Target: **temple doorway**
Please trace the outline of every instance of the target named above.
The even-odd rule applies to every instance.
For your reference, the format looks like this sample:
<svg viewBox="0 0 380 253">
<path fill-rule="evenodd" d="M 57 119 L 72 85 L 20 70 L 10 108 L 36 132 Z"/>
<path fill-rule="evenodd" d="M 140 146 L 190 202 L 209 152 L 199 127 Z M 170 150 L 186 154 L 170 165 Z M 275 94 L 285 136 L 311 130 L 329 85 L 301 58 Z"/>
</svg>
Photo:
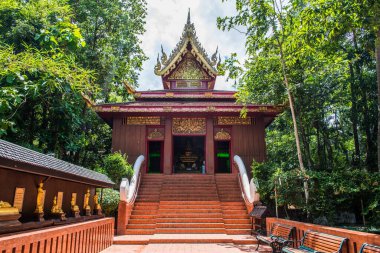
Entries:
<svg viewBox="0 0 380 253">
<path fill-rule="evenodd" d="M 202 166 L 204 169 L 205 159 L 205 136 L 173 136 L 173 173 L 202 173 Z"/>
<path fill-rule="evenodd" d="M 230 141 L 216 141 L 215 144 L 215 158 L 216 172 L 219 173 L 231 173 L 231 167 L 230 148 Z"/>
<path fill-rule="evenodd" d="M 162 173 L 163 163 L 163 141 L 149 141 L 148 144 L 148 165 L 147 172 L 150 173 Z"/>
</svg>

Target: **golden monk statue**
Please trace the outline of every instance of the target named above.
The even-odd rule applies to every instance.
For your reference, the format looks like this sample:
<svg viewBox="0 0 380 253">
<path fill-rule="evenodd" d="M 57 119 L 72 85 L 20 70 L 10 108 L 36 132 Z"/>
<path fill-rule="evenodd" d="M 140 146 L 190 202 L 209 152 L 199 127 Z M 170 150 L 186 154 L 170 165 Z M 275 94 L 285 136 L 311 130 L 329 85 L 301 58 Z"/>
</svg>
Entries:
<svg viewBox="0 0 380 253">
<path fill-rule="evenodd" d="M 87 189 L 87 193 L 85 194 L 84 203 L 84 207 L 83 207 L 85 211 L 86 216 L 90 216 L 91 214 L 91 208 L 89 204 L 90 195 L 90 191 L 91 190 Z"/>
<path fill-rule="evenodd" d="M 76 205 L 75 197 L 73 195 L 70 204 L 71 202 L 71 210 L 74 212 L 79 212 L 79 208 L 78 205 Z"/>
<path fill-rule="evenodd" d="M 57 201 L 57 197 L 55 196 L 53 201 L 53 205 L 51 211 L 52 214 L 59 214 L 63 213 L 63 210 L 58 206 Z"/>
<path fill-rule="evenodd" d="M 97 210 L 101 209 L 101 205 L 100 207 L 98 196 L 96 191 L 94 197 L 93 195 L 94 205 L 94 209 Z"/>
<path fill-rule="evenodd" d="M 3 215 L 15 214 L 19 214 L 19 210 L 17 208 L 10 206 L 12 205 L 8 203 L 9 202 L 0 201 L 0 216 Z"/>
<path fill-rule="evenodd" d="M 36 206 L 35 213 L 43 213 L 43 204 L 44 196 L 43 183 L 41 182 L 40 181 L 37 195 L 37 202 Z"/>
</svg>

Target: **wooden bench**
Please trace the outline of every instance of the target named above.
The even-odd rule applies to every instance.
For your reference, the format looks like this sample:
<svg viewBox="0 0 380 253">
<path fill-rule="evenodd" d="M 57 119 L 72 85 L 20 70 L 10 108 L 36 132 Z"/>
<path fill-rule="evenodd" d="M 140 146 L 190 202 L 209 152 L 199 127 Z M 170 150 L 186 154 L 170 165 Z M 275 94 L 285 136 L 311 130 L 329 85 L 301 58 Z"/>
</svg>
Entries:
<svg viewBox="0 0 380 253">
<path fill-rule="evenodd" d="M 380 246 L 373 245 L 365 243 L 364 243 L 361 248 L 359 253 L 380 253 Z"/>
<path fill-rule="evenodd" d="M 309 230 L 305 232 L 304 236 L 301 241 L 301 245 L 297 249 L 289 247 L 283 247 L 282 250 L 283 253 L 321 253 L 319 252 L 326 253 L 342 253 L 342 248 L 344 243 L 348 239 L 341 237 Z"/>
<path fill-rule="evenodd" d="M 262 242 L 271 246 L 274 253 L 275 252 L 281 252 L 282 247 L 285 246 L 289 245 L 292 243 L 291 238 L 295 229 L 295 227 L 277 223 L 274 223 L 271 229 L 269 236 L 257 235 L 256 237 L 257 241 L 257 245 L 256 252 L 260 246 L 260 242 Z"/>
</svg>

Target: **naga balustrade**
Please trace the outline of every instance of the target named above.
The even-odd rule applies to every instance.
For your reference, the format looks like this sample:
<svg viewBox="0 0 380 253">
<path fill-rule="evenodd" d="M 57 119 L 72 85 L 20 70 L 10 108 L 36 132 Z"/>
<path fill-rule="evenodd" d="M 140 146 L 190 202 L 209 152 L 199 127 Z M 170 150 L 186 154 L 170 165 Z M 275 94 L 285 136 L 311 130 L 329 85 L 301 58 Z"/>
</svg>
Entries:
<svg viewBox="0 0 380 253">
<path fill-rule="evenodd" d="M 260 197 L 258 192 L 257 191 L 257 187 L 252 178 L 250 182 L 247 172 L 246 168 L 241 158 L 237 155 L 235 155 L 234 158 L 234 165 L 237 166 L 237 167 L 239 171 L 238 176 L 240 188 L 242 192 L 242 194 L 248 213 L 252 211 L 254 203 L 259 201 Z"/>
<path fill-rule="evenodd" d="M 59 226 L 51 228 L 43 229 L 6 236 L 0 238 L 0 253 L 37 253 L 41 252 L 50 253 L 80 253 L 84 252 L 93 253 L 97 253 L 111 246 L 113 241 L 114 227 L 114 218 L 105 218 L 69 225 Z"/>
<path fill-rule="evenodd" d="M 294 239 L 294 246 L 298 247 L 300 244 L 299 240 L 301 240 L 303 236 L 305 231 L 310 230 L 329 234 L 346 238 L 348 239 L 347 243 L 343 247 L 343 253 L 358 253 L 363 243 L 367 243 L 371 244 L 380 245 L 380 235 L 344 229 L 333 227 L 318 225 L 283 219 L 275 218 L 266 218 L 267 231 L 271 231 L 271 227 L 276 223 L 292 226 L 296 228 Z"/>
<path fill-rule="evenodd" d="M 141 168 L 145 159 L 144 155 L 140 155 L 136 160 L 134 164 L 133 170 L 134 172 L 130 182 L 130 184 L 127 178 L 123 178 L 120 187 L 120 199 L 118 209 L 117 232 L 118 235 L 124 235 L 126 232 L 126 227 L 128 223 L 134 204 L 135 200 L 137 196 L 140 184 L 141 178 Z"/>
</svg>

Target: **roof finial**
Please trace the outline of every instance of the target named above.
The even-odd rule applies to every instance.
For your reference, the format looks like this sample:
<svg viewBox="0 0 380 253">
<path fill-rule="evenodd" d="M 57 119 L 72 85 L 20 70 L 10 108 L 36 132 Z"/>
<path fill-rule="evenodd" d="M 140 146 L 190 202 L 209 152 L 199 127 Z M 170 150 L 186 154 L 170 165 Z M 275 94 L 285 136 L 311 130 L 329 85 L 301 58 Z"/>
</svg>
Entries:
<svg viewBox="0 0 380 253">
<path fill-rule="evenodd" d="M 189 7 L 188 11 L 187 24 L 190 24 L 191 22 L 190 13 L 190 9 Z"/>
</svg>

